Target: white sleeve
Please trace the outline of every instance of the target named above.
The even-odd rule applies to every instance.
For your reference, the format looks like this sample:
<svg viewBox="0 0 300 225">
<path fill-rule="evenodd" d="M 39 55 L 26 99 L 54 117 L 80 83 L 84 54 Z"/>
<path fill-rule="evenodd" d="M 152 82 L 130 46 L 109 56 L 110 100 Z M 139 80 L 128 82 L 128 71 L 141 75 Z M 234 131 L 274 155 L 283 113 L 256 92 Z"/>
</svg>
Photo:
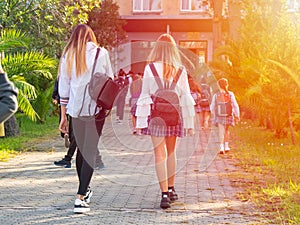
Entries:
<svg viewBox="0 0 300 225">
<path fill-rule="evenodd" d="M 145 66 L 144 74 L 142 84 L 142 88 L 141 93 L 137 102 L 136 117 L 137 115 L 136 127 L 139 128 L 144 128 L 148 127 L 148 116 L 150 115 L 151 111 L 151 105 L 153 102 L 151 96 L 151 83 L 154 79 L 152 74 L 149 69 L 149 66 Z"/>
<path fill-rule="evenodd" d="M 189 88 L 187 73 L 185 69 L 183 69 L 183 71 L 178 81 L 178 82 L 180 89 L 180 103 L 182 112 L 183 122 L 183 127 L 186 129 L 190 128 L 194 128 L 195 106 L 194 108 L 195 102 L 190 91 L 190 86 Z"/>
</svg>

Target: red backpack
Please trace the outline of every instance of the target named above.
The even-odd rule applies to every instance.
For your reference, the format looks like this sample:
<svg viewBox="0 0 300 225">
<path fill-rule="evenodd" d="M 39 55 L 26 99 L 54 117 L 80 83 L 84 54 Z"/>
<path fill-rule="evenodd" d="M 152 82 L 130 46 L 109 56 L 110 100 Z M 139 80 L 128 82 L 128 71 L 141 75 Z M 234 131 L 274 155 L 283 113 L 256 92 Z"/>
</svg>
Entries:
<svg viewBox="0 0 300 225">
<path fill-rule="evenodd" d="M 216 99 L 215 106 L 216 104 L 215 111 L 217 116 L 223 117 L 232 116 L 232 107 L 231 94 L 230 96 L 229 92 L 221 93 L 223 92 L 217 92 L 216 95 Z"/>
</svg>

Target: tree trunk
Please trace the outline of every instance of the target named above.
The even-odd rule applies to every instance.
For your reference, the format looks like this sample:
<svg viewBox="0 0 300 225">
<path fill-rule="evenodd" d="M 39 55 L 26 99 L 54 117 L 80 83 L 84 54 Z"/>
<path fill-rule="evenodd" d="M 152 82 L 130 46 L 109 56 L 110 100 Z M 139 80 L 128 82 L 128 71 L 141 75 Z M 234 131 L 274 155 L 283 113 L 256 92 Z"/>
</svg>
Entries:
<svg viewBox="0 0 300 225">
<path fill-rule="evenodd" d="M 18 123 L 15 116 L 14 115 L 8 119 L 4 124 L 5 132 L 5 137 L 8 137 L 15 136 L 19 135 L 20 132 Z"/>
</svg>

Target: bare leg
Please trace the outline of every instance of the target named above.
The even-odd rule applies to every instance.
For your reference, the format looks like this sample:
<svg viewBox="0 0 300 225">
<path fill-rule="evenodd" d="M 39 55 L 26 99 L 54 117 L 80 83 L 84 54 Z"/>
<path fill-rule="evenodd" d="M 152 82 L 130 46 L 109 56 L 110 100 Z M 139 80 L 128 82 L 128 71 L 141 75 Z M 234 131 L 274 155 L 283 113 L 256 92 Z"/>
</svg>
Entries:
<svg viewBox="0 0 300 225">
<path fill-rule="evenodd" d="M 157 177 L 159 182 L 160 188 L 162 192 L 167 192 L 168 190 L 168 185 L 167 162 L 167 154 L 165 138 L 163 137 L 159 137 L 151 136 L 153 145 L 154 146 L 155 162 L 155 166 Z"/>
<path fill-rule="evenodd" d="M 177 140 L 176 136 L 170 136 L 172 137 L 167 137 L 165 138 L 166 142 L 167 152 L 168 157 L 167 160 L 167 167 L 168 183 L 168 187 L 173 187 L 175 182 L 175 178 L 177 162 L 175 149 Z"/>
<path fill-rule="evenodd" d="M 219 138 L 220 144 L 224 144 L 224 140 L 225 130 L 225 126 L 224 125 L 219 123 L 218 126 L 219 134 Z"/>
<path fill-rule="evenodd" d="M 132 119 L 133 127 L 134 131 L 136 128 L 136 116 L 133 116 L 132 114 Z"/>
<path fill-rule="evenodd" d="M 204 126 L 204 113 L 206 112 L 203 111 L 199 113 L 200 127 L 203 128 Z"/>
<path fill-rule="evenodd" d="M 133 134 L 137 134 L 136 123 L 136 116 L 132 115 L 132 120 L 133 130 Z"/>
<path fill-rule="evenodd" d="M 204 111 L 204 128 L 206 128 L 206 130 L 209 126 L 210 112 L 206 111 L 205 113 Z"/>
</svg>

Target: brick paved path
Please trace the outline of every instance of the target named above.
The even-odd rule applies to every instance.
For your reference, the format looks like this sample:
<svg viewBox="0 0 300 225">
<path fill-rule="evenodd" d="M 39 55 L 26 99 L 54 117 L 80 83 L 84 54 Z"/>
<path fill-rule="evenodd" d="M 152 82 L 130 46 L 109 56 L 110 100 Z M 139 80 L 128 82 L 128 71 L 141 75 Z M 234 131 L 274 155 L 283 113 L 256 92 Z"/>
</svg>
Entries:
<svg viewBox="0 0 300 225">
<path fill-rule="evenodd" d="M 127 116 L 122 125 L 115 123 L 114 113 L 108 118 L 99 144 L 105 165 L 105 169 L 95 171 L 91 185 L 94 192 L 91 205 L 91 212 L 83 215 L 73 214 L 73 205 L 78 184 L 74 159 L 71 170 L 54 166 L 53 162 L 63 157 L 67 152 L 59 135 L 54 139 L 41 144 L 37 147 L 40 151 L 24 153 L 6 162 L 0 163 L 0 187 L 1 191 L 0 214 L 0 225 L 19 224 L 23 225 L 36 224 L 132 224 L 268 224 L 259 219 L 254 208 L 248 203 L 241 202 L 235 197 L 238 190 L 232 187 L 225 175 L 237 169 L 227 157 L 218 155 L 216 137 L 216 131 L 206 132 L 197 132 L 194 137 L 184 137 L 178 143 L 178 169 L 176 179 L 176 187 L 179 197 L 179 201 L 173 204 L 171 210 L 161 210 L 159 206 L 160 200 L 160 191 L 157 182 L 153 162 L 153 154 L 151 148 L 151 142 L 149 136 L 135 136 L 131 134 L 130 120 Z"/>
</svg>

